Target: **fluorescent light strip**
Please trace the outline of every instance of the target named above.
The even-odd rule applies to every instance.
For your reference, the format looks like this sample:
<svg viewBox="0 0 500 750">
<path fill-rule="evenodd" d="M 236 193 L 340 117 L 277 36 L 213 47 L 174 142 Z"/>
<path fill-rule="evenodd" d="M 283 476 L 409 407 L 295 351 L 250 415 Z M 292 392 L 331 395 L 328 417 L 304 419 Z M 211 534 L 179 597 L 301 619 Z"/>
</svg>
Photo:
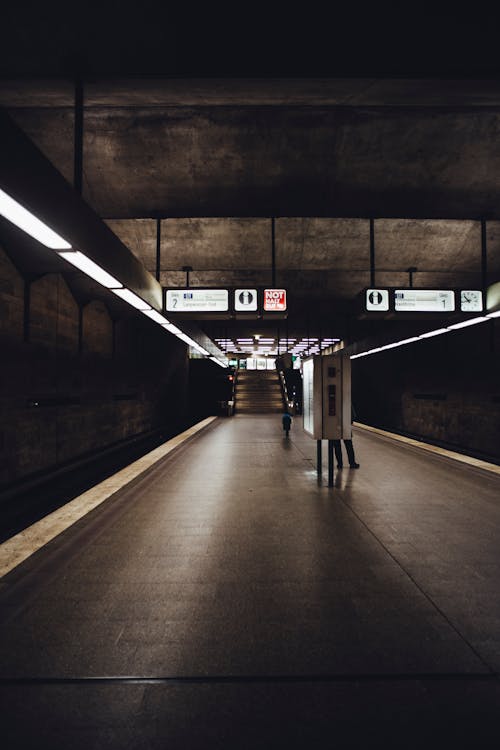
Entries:
<svg viewBox="0 0 500 750">
<path fill-rule="evenodd" d="M 71 249 L 71 245 L 59 235 L 51 229 L 43 222 L 6 193 L 0 189 L 0 214 L 42 244 L 51 249 L 56 250 L 66 250 Z"/>
<path fill-rule="evenodd" d="M 142 311 L 151 310 L 151 306 L 127 288 L 120 289 L 112 289 L 111 291 L 121 298 L 126 302 L 135 308 Z"/>
<path fill-rule="evenodd" d="M 489 318 L 481 316 L 479 317 L 463 321 L 453 325 L 447 327 L 449 331 L 462 328 L 466 327 L 480 323 L 484 322 Z"/>
<path fill-rule="evenodd" d="M 170 332 L 172 334 L 177 336 L 178 334 L 182 333 L 180 329 L 171 323 L 164 326 L 166 330 Z"/>
<path fill-rule="evenodd" d="M 181 332 L 182 333 L 177 334 L 177 337 L 189 345 L 193 345 L 194 342 L 193 341 L 189 336 Z"/>
<path fill-rule="evenodd" d="M 203 355 L 209 356 L 209 352 L 205 349 L 199 345 L 195 345 L 197 346 L 193 346 L 197 351 Z"/>
<path fill-rule="evenodd" d="M 397 342 L 392 343 L 350 356 L 350 359 L 354 359 L 381 351 L 394 348 L 416 341 L 447 333 L 451 331 L 460 329 L 485 322 L 494 317 L 500 317 L 500 311 L 488 314 L 485 316 L 481 316 L 471 319 L 465 320 L 447 327 L 433 330 L 415 337 L 413 337 Z"/>
<path fill-rule="evenodd" d="M 446 333 L 447 333 L 448 329 L 446 328 L 441 328 L 429 332 L 424 334 L 419 335 L 418 339 L 428 338 Z"/>
<path fill-rule="evenodd" d="M 143 314 L 147 316 L 154 321 L 165 327 L 171 323 L 158 312 L 152 309 L 150 310 L 142 310 Z"/>
<path fill-rule="evenodd" d="M 118 288 L 123 288 L 122 284 L 110 274 L 80 251 L 64 251 L 57 254 L 63 258 L 103 286 L 109 289 Z"/>
<path fill-rule="evenodd" d="M 210 360 L 214 362 L 220 366 L 224 368 L 228 367 L 227 363 L 225 363 L 221 361 L 215 357 L 210 357 Z"/>
</svg>

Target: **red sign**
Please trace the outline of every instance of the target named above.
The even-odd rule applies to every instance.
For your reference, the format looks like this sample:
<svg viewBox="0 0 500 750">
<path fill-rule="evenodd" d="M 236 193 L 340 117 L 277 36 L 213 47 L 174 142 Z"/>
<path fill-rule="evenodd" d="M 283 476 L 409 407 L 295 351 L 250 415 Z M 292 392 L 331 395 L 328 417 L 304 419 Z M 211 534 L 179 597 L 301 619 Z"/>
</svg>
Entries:
<svg viewBox="0 0 500 750">
<path fill-rule="evenodd" d="M 264 289 L 264 311 L 286 311 L 287 307 L 286 302 L 286 290 L 282 289 Z"/>
</svg>

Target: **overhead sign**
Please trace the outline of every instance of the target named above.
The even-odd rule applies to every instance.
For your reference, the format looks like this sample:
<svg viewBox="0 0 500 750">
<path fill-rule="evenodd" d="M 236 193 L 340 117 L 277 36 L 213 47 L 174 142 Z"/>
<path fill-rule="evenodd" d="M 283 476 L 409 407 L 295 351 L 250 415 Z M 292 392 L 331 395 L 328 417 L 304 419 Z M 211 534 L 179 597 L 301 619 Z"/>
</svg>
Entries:
<svg viewBox="0 0 500 750">
<path fill-rule="evenodd" d="M 235 311 L 257 311 L 257 289 L 236 289 L 234 292 L 234 307 Z"/>
<path fill-rule="evenodd" d="M 264 300 L 263 307 L 264 311 L 286 311 L 287 307 L 286 300 L 286 290 L 282 289 L 264 289 Z"/>
<path fill-rule="evenodd" d="M 389 290 L 385 289 L 366 289 L 366 311 L 377 311 L 384 312 L 389 311 Z"/>
<path fill-rule="evenodd" d="M 167 312 L 226 312 L 229 308 L 229 294 L 227 289 L 194 289 L 185 289 L 167 290 L 166 297 L 166 308 Z"/>
<path fill-rule="evenodd" d="M 412 289 L 396 289 L 394 293 L 394 303 L 396 312 L 451 312 L 455 310 L 455 296 L 453 290 L 432 290 Z"/>
</svg>

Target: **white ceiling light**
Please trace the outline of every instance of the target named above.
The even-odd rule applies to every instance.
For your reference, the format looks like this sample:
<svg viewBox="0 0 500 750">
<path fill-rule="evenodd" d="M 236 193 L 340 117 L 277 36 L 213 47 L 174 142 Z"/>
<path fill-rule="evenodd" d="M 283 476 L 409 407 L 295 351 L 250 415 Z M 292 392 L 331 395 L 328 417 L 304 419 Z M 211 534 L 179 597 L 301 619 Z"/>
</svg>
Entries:
<svg viewBox="0 0 500 750">
<path fill-rule="evenodd" d="M 446 333 L 449 330 L 446 328 L 439 328 L 441 329 L 436 329 L 427 333 L 419 335 L 418 339 L 428 338 Z"/>
<path fill-rule="evenodd" d="M 150 310 L 142 310 L 143 314 L 147 316 L 154 321 L 165 327 L 171 323 L 157 311 L 152 309 Z"/>
<path fill-rule="evenodd" d="M 192 347 L 200 353 L 204 355 L 209 355 L 209 352 L 196 342 L 193 342 Z"/>
<path fill-rule="evenodd" d="M 500 310 L 497 311 L 492 313 L 489 313 L 485 316 L 488 318 L 493 318 L 500 317 Z"/>
<path fill-rule="evenodd" d="M 489 318 L 481 316 L 471 319 L 466 320 L 447 327 L 449 331 L 450 330 L 458 329 L 473 325 L 484 322 Z"/>
<path fill-rule="evenodd" d="M 71 249 L 71 245 L 59 235 L 51 229 L 43 222 L 2 190 L 0 188 L 0 214 L 35 239 L 50 249 L 59 250 L 66 250 Z"/>
<path fill-rule="evenodd" d="M 397 346 L 405 345 L 409 343 L 411 343 L 418 340 L 418 336 L 413 336 L 415 337 L 410 337 L 406 339 L 401 340 L 397 342 L 396 343 Z"/>
<path fill-rule="evenodd" d="M 177 335 L 181 333 L 181 329 L 170 323 L 164 326 L 166 330 L 167 330 L 174 335 Z"/>
<path fill-rule="evenodd" d="M 152 309 L 151 306 L 131 291 L 129 289 L 123 288 L 121 289 L 112 289 L 111 291 L 120 297 L 129 304 L 139 310 L 143 311 Z"/>
<path fill-rule="evenodd" d="M 89 258 L 83 253 L 79 251 L 64 251 L 57 253 L 62 257 L 90 277 L 108 289 L 119 288 L 124 287 L 121 283 L 101 267 Z"/>
</svg>

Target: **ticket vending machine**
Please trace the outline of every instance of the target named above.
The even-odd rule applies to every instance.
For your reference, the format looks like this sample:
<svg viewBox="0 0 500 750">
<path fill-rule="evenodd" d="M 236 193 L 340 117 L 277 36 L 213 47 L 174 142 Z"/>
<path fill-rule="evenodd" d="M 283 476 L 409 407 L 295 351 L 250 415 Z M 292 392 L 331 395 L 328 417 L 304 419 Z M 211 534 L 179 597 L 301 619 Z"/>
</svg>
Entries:
<svg viewBox="0 0 500 750">
<path fill-rule="evenodd" d="M 325 356 L 318 355 L 305 359 L 302 365 L 303 379 L 303 425 L 305 432 L 317 441 L 318 476 L 321 476 L 321 440 L 328 440 L 328 458 L 329 486 L 333 486 L 333 440 L 352 438 L 351 383 L 351 363 L 349 355 L 341 351 Z"/>
</svg>

